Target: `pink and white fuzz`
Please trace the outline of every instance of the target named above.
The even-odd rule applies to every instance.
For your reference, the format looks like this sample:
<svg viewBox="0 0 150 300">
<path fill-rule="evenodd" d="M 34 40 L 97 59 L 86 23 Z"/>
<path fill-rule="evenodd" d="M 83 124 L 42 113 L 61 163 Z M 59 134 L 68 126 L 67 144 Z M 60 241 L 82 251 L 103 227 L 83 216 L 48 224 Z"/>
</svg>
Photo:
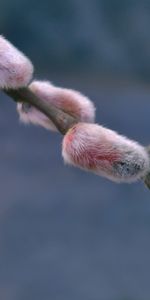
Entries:
<svg viewBox="0 0 150 300">
<path fill-rule="evenodd" d="M 0 34 L 0 89 L 17 89 L 22 87 L 27 86 L 32 78 L 33 70 L 33 66 L 30 60 L 21 52 L 17 49 L 8 41 L 2 36 Z"/>
<path fill-rule="evenodd" d="M 113 131 L 96 124 L 92 124 L 78 123 L 71 128 L 64 137 L 63 141 L 62 152 L 63 157 L 65 162 L 86 170 L 91 171 L 98 175 L 106 177 L 116 182 L 131 182 L 135 181 L 139 179 L 147 173 L 150 167 L 149 157 L 147 152 L 145 148 L 134 141 L 130 140 L 125 137 L 120 135 Z"/>
<path fill-rule="evenodd" d="M 61 88 L 54 86 L 52 83 L 43 81 L 34 81 L 29 85 L 30 90 L 46 102 L 51 104 L 67 113 L 76 118 L 80 121 L 93 123 L 95 119 L 95 109 L 94 105 L 88 98 L 77 91 L 69 89 Z M 27 104 L 23 103 L 18 103 L 17 108 L 18 112 L 20 116 L 20 120 L 26 123 L 32 123 L 36 125 L 39 125 L 45 128 L 53 131 L 57 131 L 57 129 L 51 120 L 50 120 L 41 112 L 35 108 Z"/>
</svg>

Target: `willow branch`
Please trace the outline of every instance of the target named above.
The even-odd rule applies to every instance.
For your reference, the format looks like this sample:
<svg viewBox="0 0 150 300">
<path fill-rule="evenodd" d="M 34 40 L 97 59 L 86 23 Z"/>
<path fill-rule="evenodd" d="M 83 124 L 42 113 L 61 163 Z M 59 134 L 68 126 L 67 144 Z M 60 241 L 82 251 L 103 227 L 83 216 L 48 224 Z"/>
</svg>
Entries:
<svg viewBox="0 0 150 300">
<path fill-rule="evenodd" d="M 64 135 L 72 126 L 78 122 L 79 121 L 70 115 L 50 104 L 41 99 L 32 92 L 29 88 L 25 87 L 26 88 L 22 88 L 15 90 L 13 89 L 3 90 L 4 94 L 5 93 L 10 97 L 16 102 L 25 102 L 35 107 L 43 113 L 52 121 L 59 131 L 60 133 Z"/>
<path fill-rule="evenodd" d="M 18 102 L 23 102 L 28 103 L 33 106 L 35 107 L 47 116 L 55 125 L 61 134 L 65 135 L 68 130 L 75 124 L 78 123 L 78 120 L 70 115 L 52 105 L 41 99 L 37 96 L 28 88 L 19 88 L 21 89 L 13 90 L 14 89 L 3 90 L 3 92 L 7 94 L 13 101 Z M 148 172 L 145 176 L 141 178 L 144 182 L 146 186 L 150 189 L 150 172 Z M 147 149 L 147 150 L 150 155 L 150 145 Z"/>
</svg>

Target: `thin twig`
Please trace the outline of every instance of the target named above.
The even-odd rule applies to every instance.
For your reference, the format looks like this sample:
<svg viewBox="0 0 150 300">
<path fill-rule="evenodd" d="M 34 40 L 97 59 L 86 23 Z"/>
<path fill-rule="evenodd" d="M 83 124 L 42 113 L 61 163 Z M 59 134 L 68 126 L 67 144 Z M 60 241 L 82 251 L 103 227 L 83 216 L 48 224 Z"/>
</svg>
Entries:
<svg viewBox="0 0 150 300">
<path fill-rule="evenodd" d="M 78 122 L 78 120 L 73 117 L 72 116 L 57 108 L 51 104 L 49 104 L 45 101 L 42 98 L 42 100 L 37 96 L 28 88 L 19 88 L 21 89 L 13 90 L 14 89 L 3 90 L 6 94 L 12 98 L 15 102 L 25 102 L 30 104 L 35 107 L 43 113 L 52 121 L 59 131 L 60 133 L 64 135 L 72 126 Z"/>
</svg>

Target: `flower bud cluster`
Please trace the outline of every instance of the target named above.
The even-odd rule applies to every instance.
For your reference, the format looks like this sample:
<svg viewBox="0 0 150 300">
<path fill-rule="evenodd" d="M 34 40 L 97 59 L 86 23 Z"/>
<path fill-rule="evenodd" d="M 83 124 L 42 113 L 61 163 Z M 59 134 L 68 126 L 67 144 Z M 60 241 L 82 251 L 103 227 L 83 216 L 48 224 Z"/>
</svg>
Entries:
<svg viewBox="0 0 150 300">
<path fill-rule="evenodd" d="M 77 123 L 64 135 L 62 146 L 62 155 L 65 162 L 96 174 L 110 179 L 116 182 L 131 182 L 142 178 L 150 188 L 150 167 L 149 150 L 142 146 L 138 143 L 127 138 L 115 132 L 100 125 L 94 124 L 95 120 L 95 106 L 91 100 L 77 91 L 70 89 L 62 88 L 58 87 L 47 81 L 32 81 L 33 71 L 33 65 L 29 59 L 2 36 L 0 36 L 0 89 L 17 89 L 28 86 L 29 90 L 45 102 L 75 118 Z M 21 120 L 25 123 L 30 123 L 41 126 L 52 131 L 56 131 L 57 129 L 54 123 L 45 115 L 39 110 L 28 103 L 17 103 L 17 110 Z"/>
</svg>

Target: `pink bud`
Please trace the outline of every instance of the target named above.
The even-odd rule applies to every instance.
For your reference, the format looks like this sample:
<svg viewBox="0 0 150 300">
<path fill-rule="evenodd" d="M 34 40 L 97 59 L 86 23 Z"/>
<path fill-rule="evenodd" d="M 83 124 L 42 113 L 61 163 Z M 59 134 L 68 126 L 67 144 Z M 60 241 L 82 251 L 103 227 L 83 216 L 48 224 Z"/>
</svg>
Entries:
<svg viewBox="0 0 150 300">
<path fill-rule="evenodd" d="M 26 86 L 30 81 L 32 77 L 33 71 L 33 66 L 29 59 L 21 52 L 17 49 L 8 41 L 2 36 L 0 34 L 0 89 L 15 89 Z"/>
<path fill-rule="evenodd" d="M 95 124 L 78 123 L 71 128 L 64 137 L 63 141 L 62 154 L 65 162 L 86 170 L 94 172 L 95 174 L 103 176 L 117 182 L 131 182 L 139 179 L 148 172 L 150 166 L 148 154 L 144 147 L 140 145 L 136 142 L 128 139 L 126 137 L 122 136 L 117 133 L 102 126 Z"/>
<path fill-rule="evenodd" d="M 94 122 L 95 116 L 95 109 L 94 105 L 88 98 L 77 91 L 69 89 L 61 88 L 54 86 L 51 82 L 37 81 L 33 81 L 29 87 L 35 94 L 45 101 L 51 104 L 76 118 L 80 121 L 89 122 Z M 17 106 L 17 109 L 19 113 L 21 121 L 25 123 L 32 123 L 36 125 L 39 125 L 47 129 L 55 131 L 57 130 L 55 126 L 45 115 L 35 108 L 26 104 L 19 103 Z"/>
</svg>

